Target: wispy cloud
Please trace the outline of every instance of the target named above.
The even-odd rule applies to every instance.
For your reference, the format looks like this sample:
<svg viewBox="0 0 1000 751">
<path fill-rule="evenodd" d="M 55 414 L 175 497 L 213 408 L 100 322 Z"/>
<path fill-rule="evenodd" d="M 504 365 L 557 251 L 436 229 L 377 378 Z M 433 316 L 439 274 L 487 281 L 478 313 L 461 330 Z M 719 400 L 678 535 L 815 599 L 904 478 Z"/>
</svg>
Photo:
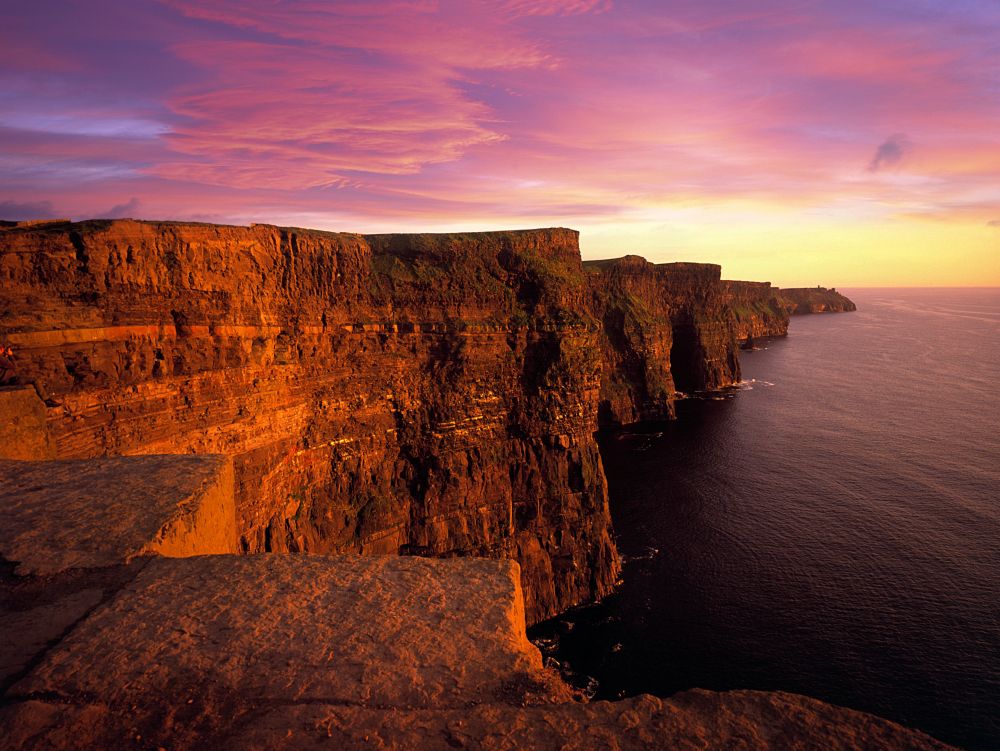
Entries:
<svg viewBox="0 0 1000 751">
<path fill-rule="evenodd" d="M 141 201 L 137 197 L 133 197 L 126 202 L 117 204 L 113 206 L 104 212 L 100 212 L 101 218 L 134 218 L 141 205 Z"/>
<path fill-rule="evenodd" d="M 903 3 L 860 0 L 758 0 L 629 0 L 391 0 L 377 4 L 364 0 L 247 0 L 67 3 L 51 13 L 54 0 L 12 8 L 0 30 L 0 195 L 26 206 L 45 201 L 74 216 L 145 214 L 164 217 L 319 222 L 328 227 L 441 226 L 454 219 L 496 227 L 518 222 L 575 224 L 582 229 L 642 217 L 661 227 L 660 215 L 706 217 L 751 204 L 735 213 L 745 222 L 765 203 L 785 212 L 773 232 L 784 232 L 789 221 L 875 222 L 886 217 L 984 225 L 1000 202 L 1000 108 L 994 59 L 1000 19 L 990 3 L 924 3 L 920 14 L 905 11 Z"/>
<path fill-rule="evenodd" d="M 590 13 L 601 13 L 610 10 L 612 6 L 611 0 L 507 0 L 505 7 L 508 11 L 516 15 L 526 16 L 575 15 Z"/>
<path fill-rule="evenodd" d="M 0 219 L 11 220 L 26 220 L 55 218 L 55 213 L 52 202 L 48 201 L 25 202 L 9 201 L 0 201 Z"/>
<path fill-rule="evenodd" d="M 896 134 L 889 137 L 878 146 L 868 166 L 869 172 L 876 172 L 887 167 L 891 167 L 900 163 L 912 146 L 909 140 L 904 134 Z"/>
</svg>

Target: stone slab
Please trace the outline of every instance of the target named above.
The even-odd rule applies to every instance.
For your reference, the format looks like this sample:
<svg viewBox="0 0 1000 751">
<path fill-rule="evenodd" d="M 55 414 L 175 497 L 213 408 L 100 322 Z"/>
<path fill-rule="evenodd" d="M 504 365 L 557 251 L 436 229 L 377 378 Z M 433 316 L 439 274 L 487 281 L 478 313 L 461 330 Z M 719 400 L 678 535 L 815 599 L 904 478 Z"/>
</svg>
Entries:
<svg viewBox="0 0 1000 751">
<path fill-rule="evenodd" d="M 17 575 L 47 575 L 73 568 L 111 566 L 148 554 L 175 556 L 236 552 L 238 542 L 233 491 L 233 471 L 229 458 L 215 455 L 162 455 L 37 462 L 0 461 L 0 557 L 18 564 Z"/>
<path fill-rule="evenodd" d="M 523 749 L 547 749 L 599 751 L 625 751 L 733 749 L 744 751 L 868 751 L 872 750 L 943 751 L 949 747 L 928 736 L 873 716 L 788 693 L 751 691 L 713 692 L 695 689 L 665 700 L 645 695 L 613 702 L 567 703 L 520 707 L 500 704 L 480 705 L 465 711 L 399 711 L 311 705 L 272 711 L 247 724 L 231 743 L 240 749 L 274 749 L 360 751 L 373 748 L 396 751 L 458 748 L 497 751 L 519 751 Z"/>
<path fill-rule="evenodd" d="M 476 559 L 432 560 L 402 557 L 264 555 L 254 556 L 210 556 L 185 559 L 154 559 L 114 597 L 77 627 L 14 691 L 21 694 L 85 695 L 114 706 L 172 697 L 180 703 L 213 693 L 242 702 L 286 702 L 317 701 L 375 706 L 442 707 L 494 700 L 508 690 L 508 684 L 541 669 L 540 653 L 526 638 L 518 568 L 513 562 Z"/>
<path fill-rule="evenodd" d="M 55 457 L 55 447 L 47 428 L 47 412 L 45 406 L 32 386 L 0 387 L 0 459 L 35 460 L 51 459 Z"/>
<path fill-rule="evenodd" d="M 242 749 L 496 749 L 767 749 L 906 749 L 934 751 L 948 748 L 927 736 L 873 716 L 790 694 L 746 691 L 719 693 L 695 690 L 666 700 L 643 695 L 618 702 L 576 703 L 525 637 L 523 596 L 516 563 L 492 560 L 290 555 L 149 558 L 122 572 L 113 595 L 78 623 L 7 692 L 0 713 L 0 734 L 12 748 L 49 749 L 97 748 Z"/>
</svg>

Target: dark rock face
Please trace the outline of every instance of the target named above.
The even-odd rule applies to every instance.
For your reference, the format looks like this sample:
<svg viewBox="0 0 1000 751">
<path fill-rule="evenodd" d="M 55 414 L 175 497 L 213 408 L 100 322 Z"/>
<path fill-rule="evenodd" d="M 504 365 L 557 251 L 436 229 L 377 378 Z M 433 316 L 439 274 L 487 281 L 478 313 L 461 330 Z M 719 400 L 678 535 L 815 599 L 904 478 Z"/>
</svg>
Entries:
<svg viewBox="0 0 1000 751">
<path fill-rule="evenodd" d="M 237 521 L 242 551 L 347 552 L 515 558 L 521 565 L 528 620 L 533 622 L 609 592 L 620 565 L 612 539 L 605 475 L 593 433 L 599 426 L 672 418 L 676 393 L 719 389 L 739 382 L 738 343 L 750 336 L 783 334 L 788 320 L 770 285 L 720 281 L 720 267 L 708 264 L 652 264 L 636 256 L 581 265 L 577 232 L 565 229 L 446 235 L 352 235 L 265 226 L 238 227 L 126 221 L 49 222 L 0 228 L 0 340 L 14 346 L 19 379 L 54 397 L 45 417 L 56 458 L 193 452 L 225 454 L 233 459 Z"/>
<path fill-rule="evenodd" d="M 849 299 L 832 288 L 814 287 L 816 288 L 795 288 L 781 289 L 780 294 L 785 299 L 792 314 L 804 314 L 828 312 L 851 312 L 856 310 L 856 305 Z"/>
<path fill-rule="evenodd" d="M 609 592 L 618 574 L 618 557 L 612 540 L 605 479 L 594 434 L 601 376 L 600 329 L 590 314 L 576 231 L 559 230 L 483 234 L 369 237 L 257 226 L 251 228 L 117 221 L 7 229 L 0 234 L 0 337 L 14 345 L 20 378 L 41 382 L 62 404 L 47 413 L 58 457 L 190 452 L 227 454 L 233 458 L 238 523 L 243 551 L 407 553 L 515 558 L 522 566 L 529 622 Z"/>
<path fill-rule="evenodd" d="M 769 284 L 722 281 L 719 265 L 685 263 L 653 264 L 635 255 L 618 259 L 584 262 L 595 317 L 603 323 L 602 353 L 605 365 L 601 385 L 600 424 L 606 426 L 673 418 L 676 392 L 714 391 L 739 382 L 738 343 L 751 334 L 757 336 L 784 335 L 787 331 L 788 314 L 777 300 Z"/>
<path fill-rule="evenodd" d="M 671 352 L 673 345 L 673 330 L 669 313 L 664 306 L 663 291 L 654 265 L 636 255 L 619 259 L 584 263 L 593 312 L 602 325 L 601 354 L 603 364 L 600 388 L 599 420 L 602 426 L 622 425 L 647 420 L 669 419 L 674 416 L 675 385 L 671 368 Z"/>
<path fill-rule="evenodd" d="M 789 317 L 788 302 L 782 298 L 782 291 L 775 288 L 768 282 L 724 281 L 724 295 L 731 310 L 735 334 L 738 340 L 743 341 L 766 337 L 785 336 L 788 332 Z"/>
</svg>

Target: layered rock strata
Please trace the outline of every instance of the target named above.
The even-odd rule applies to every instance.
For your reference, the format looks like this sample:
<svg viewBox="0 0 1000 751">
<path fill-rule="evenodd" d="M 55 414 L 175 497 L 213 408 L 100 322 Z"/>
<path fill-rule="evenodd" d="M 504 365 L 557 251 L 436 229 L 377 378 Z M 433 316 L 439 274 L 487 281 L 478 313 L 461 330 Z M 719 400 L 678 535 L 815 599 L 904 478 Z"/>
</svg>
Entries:
<svg viewBox="0 0 1000 751">
<path fill-rule="evenodd" d="M 529 622 L 608 593 L 620 567 L 612 538 L 605 477 L 593 433 L 598 427 L 672 418 L 677 392 L 712 391 L 739 382 L 738 344 L 748 336 L 783 334 L 788 320 L 769 285 L 721 281 L 721 269 L 711 264 L 652 264 L 636 256 L 581 265 L 577 232 L 564 229 L 449 235 L 353 235 L 266 226 L 238 227 L 125 221 L 54 222 L 0 227 L 0 342 L 15 347 L 19 388 L 0 392 L 0 409 L 16 417 L 6 428 L 24 458 L 72 458 L 171 453 L 221 454 L 232 458 L 239 548 L 243 552 L 395 553 L 511 558 L 520 562 Z"/>
<path fill-rule="evenodd" d="M 619 565 L 610 530 L 606 485 L 594 433 L 601 380 L 600 329 L 590 313 L 576 232 L 562 229 L 469 235 L 361 236 L 262 226 L 238 227 L 116 221 L 47 225 L 0 230 L 0 337 L 14 346 L 21 382 L 38 384 L 60 404 L 48 410 L 48 429 L 59 458 L 188 452 L 226 454 L 234 461 L 237 518 L 242 551 L 409 553 L 513 558 L 520 562 L 532 622 L 610 591 Z"/>
</svg>

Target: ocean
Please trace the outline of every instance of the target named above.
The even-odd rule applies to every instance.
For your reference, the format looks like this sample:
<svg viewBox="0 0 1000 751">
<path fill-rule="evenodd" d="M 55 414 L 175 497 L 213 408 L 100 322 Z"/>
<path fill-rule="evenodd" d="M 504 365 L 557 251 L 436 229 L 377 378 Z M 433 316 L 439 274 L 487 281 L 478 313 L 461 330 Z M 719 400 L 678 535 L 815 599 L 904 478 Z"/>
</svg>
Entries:
<svg viewBox="0 0 1000 751">
<path fill-rule="evenodd" d="M 1000 289 L 842 289 L 860 308 L 855 313 L 793 317 L 788 338 L 769 340 L 742 356 L 744 385 L 724 397 L 680 401 L 677 421 L 641 431 L 601 436 L 618 544 L 626 561 L 619 589 L 599 604 L 574 610 L 529 632 L 570 678 L 602 699 L 648 693 L 664 696 L 689 688 L 785 690 L 881 715 L 967 749 L 1000 749 L 1000 382 Z"/>
</svg>

